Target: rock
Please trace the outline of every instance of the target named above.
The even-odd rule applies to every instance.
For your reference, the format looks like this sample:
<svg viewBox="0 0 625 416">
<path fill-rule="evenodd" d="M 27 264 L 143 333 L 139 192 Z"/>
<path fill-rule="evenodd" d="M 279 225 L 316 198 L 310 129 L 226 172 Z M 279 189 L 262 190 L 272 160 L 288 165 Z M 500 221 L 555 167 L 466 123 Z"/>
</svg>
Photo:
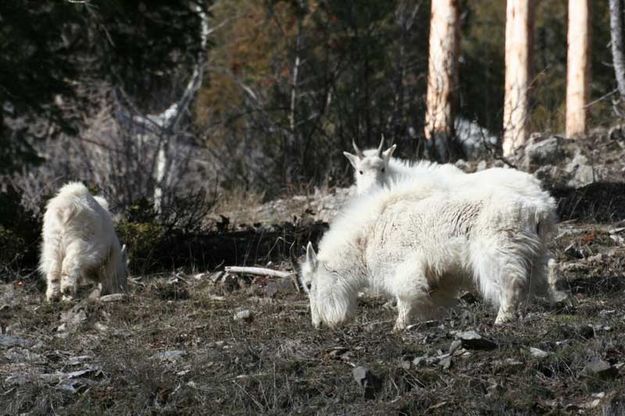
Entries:
<svg viewBox="0 0 625 416">
<path fill-rule="evenodd" d="M 544 351 L 540 349 L 534 347 L 530 347 L 529 350 L 530 353 L 533 357 L 541 359 L 545 358 L 549 356 L 549 352 Z"/>
<path fill-rule="evenodd" d="M 607 362 L 598 358 L 593 360 L 586 365 L 582 371 L 582 374 L 586 376 L 599 378 L 606 379 L 615 377 L 618 373 L 617 369 Z"/>
<path fill-rule="evenodd" d="M 364 388 L 364 397 L 367 399 L 373 399 L 375 396 L 375 392 L 379 390 L 382 386 L 381 379 L 374 374 L 366 367 L 358 366 L 353 369 L 352 374 L 354 379 L 360 386 Z"/>
<path fill-rule="evenodd" d="M 475 331 L 464 331 L 456 334 L 456 338 L 461 341 L 461 346 L 466 349 L 473 350 L 491 350 L 497 348 L 497 344 L 490 340 L 484 338 Z"/>
<path fill-rule="evenodd" d="M 462 342 L 459 340 L 453 340 L 451 344 L 449 350 L 449 354 L 453 354 L 462 346 Z"/>
<path fill-rule="evenodd" d="M 70 310 L 61 312 L 61 319 L 60 319 L 62 323 L 57 329 L 58 332 L 70 332 L 76 330 L 81 324 L 87 320 L 87 316 L 85 311 L 80 304 L 74 307 Z"/>
<path fill-rule="evenodd" d="M 9 335 L 4 335 L 0 334 L 0 346 L 8 348 L 17 346 L 22 347 L 27 347 L 33 344 L 33 342 L 29 340 Z"/>
<path fill-rule="evenodd" d="M 476 172 L 483 171 L 483 170 L 487 169 L 487 165 L 486 161 L 482 160 L 477 164 L 476 171 Z"/>
<path fill-rule="evenodd" d="M 183 350 L 168 350 L 170 351 L 166 351 L 155 354 L 150 357 L 152 359 L 157 359 L 163 361 L 167 361 L 174 362 L 187 355 L 187 352 Z"/>
<path fill-rule="evenodd" d="M 416 357 L 412 362 L 415 367 L 418 367 L 422 365 L 426 364 L 427 358 L 426 356 L 419 356 L 421 357 Z"/>
<path fill-rule="evenodd" d="M 126 295 L 122 293 L 114 293 L 116 294 L 112 294 L 101 296 L 100 299 L 101 302 L 114 302 L 121 301 L 126 299 Z"/>
<path fill-rule="evenodd" d="M 450 368 L 452 363 L 452 357 L 448 355 L 441 358 L 438 363 L 442 368 L 446 370 Z"/>
<path fill-rule="evenodd" d="M 241 321 L 248 322 L 248 323 L 253 321 L 253 315 L 251 311 L 246 309 L 239 311 L 235 313 L 234 318 L 235 321 Z"/>
<path fill-rule="evenodd" d="M 571 179 L 568 181 L 567 185 L 571 187 L 578 188 L 585 186 L 595 181 L 595 173 L 593 168 L 590 164 L 587 157 L 582 154 L 581 151 L 577 150 L 572 160 L 564 168 L 565 172 L 571 175 Z"/>
<path fill-rule="evenodd" d="M 532 136 L 525 147 L 524 153 L 525 162 L 528 168 L 537 167 L 556 164 L 561 160 L 564 155 L 564 152 L 562 146 L 564 138 L 557 136 L 551 136 L 543 140 L 540 137 Z"/>
</svg>

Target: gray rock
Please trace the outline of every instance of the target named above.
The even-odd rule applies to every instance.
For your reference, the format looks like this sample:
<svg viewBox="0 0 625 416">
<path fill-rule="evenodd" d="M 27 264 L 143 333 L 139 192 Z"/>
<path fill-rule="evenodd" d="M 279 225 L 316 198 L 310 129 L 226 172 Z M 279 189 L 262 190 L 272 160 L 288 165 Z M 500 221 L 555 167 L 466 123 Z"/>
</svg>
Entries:
<svg viewBox="0 0 625 416">
<path fill-rule="evenodd" d="M 156 359 L 163 361 L 167 361 L 174 362 L 187 355 L 187 352 L 183 350 L 169 350 L 171 351 L 166 351 L 155 354 L 149 358 Z"/>
<path fill-rule="evenodd" d="M 126 295 L 122 293 L 114 293 L 116 294 L 112 294 L 101 296 L 100 299 L 101 302 L 114 302 L 121 301 L 126 299 Z"/>
<path fill-rule="evenodd" d="M 452 357 L 448 355 L 441 358 L 440 359 L 438 363 L 443 369 L 447 369 L 446 370 L 450 368 L 452 363 Z"/>
<path fill-rule="evenodd" d="M 588 160 L 588 158 L 582 154 L 578 148 L 573 158 L 564 168 L 565 172 L 569 174 L 572 178 L 568 181 L 567 185 L 571 187 L 579 188 L 594 182 L 595 180 L 595 173 L 593 168 Z"/>
<path fill-rule="evenodd" d="M 449 354 L 454 354 L 462 345 L 462 341 L 458 340 L 454 340 L 451 344 L 449 350 Z"/>
<path fill-rule="evenodd" d="M 33 342 L 29 340 L 9 335 L 4 335 L 0 334 L 0 346 L 9 348 L 18 346 L 21 347 L 27 347 L 33 344 Z"/>
<path fill-rule="evenodd" d="M 364 388 L 364 395 L 366 399 L 373 399 L 375 396 L 375 392 L 379 390 L 382 384 L 381 379 L 374 374 L 366 367 L 362 366 L 358 366 L 353 369 L 352 374 L 354 379 L 360 386 Z"/>
<path fill-rule="evenodd" d="M 240 321 L 251 322 L 253 319 L 253 315 L 251 311 L 246 309 L 239 311 L 235 313 L 234 318 L 235 321 Z"/>
<path fill-rule="evenodd" d="M 491 350 L 497 348 L 497 344 L 490 340 L 484 338 L 475 331 L 464 331 L 456 334 L 456 338 L 461 341 L 461 346 L 466 349 L 473 350 Z"/>
<path fill-rule="evenodd" d="M 543 140 L 538 137 L 532 137 L 525 148 L 525 160 L 527 167 L 533 170 L 532 167 L 557 164 L 561 160 L 564 155 L 564 151 L 562 147 L 564 138 L 557 136 L 551 136 Z"/>
<path fill-rule="evenodd" d="M 604 379 L 612 378 L 618 375 L 618 370 L 606 361 L 597 358 L 593 360 L 586 365 L 582 371 L 582 375 L 583 374 L 590 377 L 596 377 Z"/>
<path fill-rule="evenodd" d="M 549 353 L 545 351 L 538 348 L 532 347 L 530 347 L 529 350 L 530 353 L 533 357 L 541 359 L 545 358 L 549 356 Z"/>
</svg>

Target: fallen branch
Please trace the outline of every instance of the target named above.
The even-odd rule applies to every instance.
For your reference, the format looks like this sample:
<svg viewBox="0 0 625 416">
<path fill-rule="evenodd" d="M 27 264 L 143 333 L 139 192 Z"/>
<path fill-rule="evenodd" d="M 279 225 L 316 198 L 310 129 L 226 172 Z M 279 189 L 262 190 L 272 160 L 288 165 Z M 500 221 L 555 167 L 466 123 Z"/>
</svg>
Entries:
<svg viewBox="0 0 625 416">
<path fill-rule="evenodd" d="M 279 277 L 286 278 L 290 278 L 299 294 L 300 292 L 300 287 L 297 280 L 295 273 L 276 270 L 266 268 L 254 267 L 232 266 L 226 266 L 224 270 L 228 273 L 243 273 L 256 275 L 269 276 Z"/>
<path fill-rule="evenodd" d="M 244 273 L 256 275 L 270 276 L 279 277 L 293 277 L 295 274 L 291 272 L 280 271 L 266 268 L 254 267 L 230 266 L 226 266 L 225 271 L 229 273 Z"/>
</svg>

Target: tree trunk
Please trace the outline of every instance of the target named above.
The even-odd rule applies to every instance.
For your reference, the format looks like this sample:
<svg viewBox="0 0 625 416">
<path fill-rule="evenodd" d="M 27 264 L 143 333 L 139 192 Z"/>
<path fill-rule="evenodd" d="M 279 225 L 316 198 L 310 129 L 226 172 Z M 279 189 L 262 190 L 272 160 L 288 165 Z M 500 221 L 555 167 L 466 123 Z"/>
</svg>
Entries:
<svg viewBox="0 0 625 416">
<path fill-rule="evenodd" d="M 609 0 L 610 16 L 611 47 L 613 63 L 619 94 L 622 100 L 625 96 L 625 56 L 623 50 L 623 17 L 622 0 Z"/>
<path fill-rule="evenodd" d="M 531 54 L 533 38 L 534 0 L 507 0 L 505 44 L 505 87 L 504 110 L 504 134 L 502 146 L 504 157 L 512 156 L 516 148 L 524 144 L 528 135 L 527 123 L 529 112 L 529 88 L 531 65 Z"/>
<path fill-rule="evenodd" d="M 454 132 L 453 125 L 458 74 L 459 28 L 459 6 L 457 0 L 439 0 L 431 2 L 431 16 L 430 25 L 427 100 L 427 107 L 425 125 L 425 136 L 428 141 L 428 147 L 438 161 L 447 162 L 458 157 L 458 146 L 454 144 Z"/>
<path fill-rule="evenodd" d="M 571 137 L 584 134 L 586 130 L 586 107 L 588 103 L 590 80 L 589 42 L 590 34 L 590 7 L 589 0 L 569 0 L 568 7 L 568 32 L 567 69 L 566 116 L 566 136 Z"/>
</svg>

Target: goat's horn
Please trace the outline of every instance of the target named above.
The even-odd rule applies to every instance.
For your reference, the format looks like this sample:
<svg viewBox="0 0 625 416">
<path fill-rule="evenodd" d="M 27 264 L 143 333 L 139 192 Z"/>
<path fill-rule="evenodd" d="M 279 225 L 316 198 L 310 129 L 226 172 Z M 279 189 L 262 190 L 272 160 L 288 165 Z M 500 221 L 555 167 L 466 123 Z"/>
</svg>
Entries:
<svg viewBox="0 0 625 416">
<path fill-rule="evenodd" d="M 382 133 L 381 138 L 377 151 L 380 158 L 382 155 L 382 153 L 384 142 L 384 136 Z"/>
<path fill-rule="evenodd" d="M 354 150 L 355 148 L 356 153 L 359 158 L 364 158 L 364 153 L 360 150 L 356 144 L 355 140 L 353 138 L 352 143 Z"/>
</svg>

